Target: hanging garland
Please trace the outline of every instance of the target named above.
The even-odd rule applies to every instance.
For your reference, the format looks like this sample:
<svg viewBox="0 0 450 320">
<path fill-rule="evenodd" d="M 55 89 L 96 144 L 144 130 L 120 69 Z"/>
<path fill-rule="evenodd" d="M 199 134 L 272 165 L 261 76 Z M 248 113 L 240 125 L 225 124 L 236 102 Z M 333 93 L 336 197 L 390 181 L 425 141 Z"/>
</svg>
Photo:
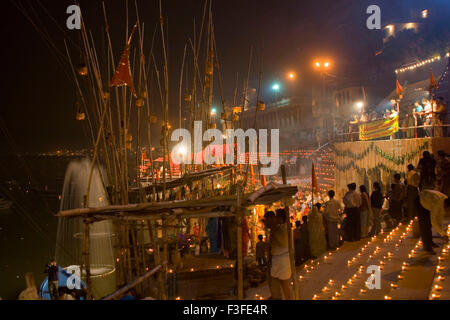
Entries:
<svg viewBox="0 0 450 320">
<path fill-rule="evenodd" d="M 391 154 L 387 153 L 382 150 L 372 142 L 362 153 L 356 154 L 349 150 L 345 150 L 341 151 L 336 149 L 334 145 L 332 146 L 334 153 L 335 151 L 336 156 L 349 158 L 355 161 L 360 160 L 364 158 L 372 151 L 381 156 L 381 157 L 394 163 L 397 165 L 401 165 L 406 163 L 413 159 L 423 151 L 429 148 L 429 141 L 426 141 L 415 150 L 408 154 L 400 156 L 395 156 Z"/>
<path fill-rule="evenodd" d="M 348 164 L 341 166 L 337 164 L 336 163 L 335 168 L 339 171 L 343 171 L 343 172 L 347 171 L 351 169 L 355 169 L 359 175 L 364 175 L 364 172 L 367 172 L 368 175 L 372 175 L 376 174 L 377 171 L 382 170 L 386 172 L 390 175 L 392 175 L 396 173 L 400 174 L 402 178 L 406 178 L 406 174 L 403 172 L 396 172 L 398 171 L 392 169 L 381 163 L 369 169 L 358 167 L 352 159 Z"/>
</svg>

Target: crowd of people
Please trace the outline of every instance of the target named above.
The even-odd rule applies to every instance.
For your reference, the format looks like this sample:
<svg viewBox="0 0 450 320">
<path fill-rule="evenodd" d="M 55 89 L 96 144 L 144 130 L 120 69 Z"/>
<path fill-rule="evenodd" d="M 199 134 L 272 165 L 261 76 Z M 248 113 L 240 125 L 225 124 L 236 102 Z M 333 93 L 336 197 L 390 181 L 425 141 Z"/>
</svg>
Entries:
<svg viewBox="0 0 450 320">
<path fill-rule="evenodd" d="M 402 139 L 406 138 L 439 137 L 450 136 L 450 130 L 447 126 L 450 122 L 450 115 L 447 106 L 443 97 L 439 97 L 435 99 L 429 99 L 423 98 L 422 100 L 403 106 L 398 110 L 394 105 L 385 109 L 381 112 L 374 110 L 370 112 L 363 112 L 352 115 L 348 125 L 349 140 L 358 140 L 358 126 L 365 123 L 383 119 L 392 119 L 399 115 L 399 130 L 392 138 Z"/>
<path fill-rule="evenodd" d="M 297 215 L 291 215 L 291 222 L 295 223 L 293 234 L 296 266 L 308 260 L 317 258 L 328 250 L 335 250 L 346 241 L 351 242 L 375 236 L 384 230 L 391 230 L 401 223 L 406 223 L 414 219 L 419 220 L 414 225 L 414 237 L 421 237 L 424 251 L 429 254 L 435 254 L 433 248 L 439 246 L 433 241 L 432 228 L 440 236 L 445 244 L 449 239 L 443 227 L 444 216 L 450 212 L 450 158 L 444 151 L 437 151 L 437 160 L 429 151 L 424 151 L 416 167 L 412 164 L 408 164 L 406 177 L 402 180 L 402 176 L 398 173 L 394 174 L 392 183 L 385 193 L 382 189 L 382 183 L 374 181 L 370 196 L 365 185 L 348 184 L 348 190 L 341 201 L 335 198 L 335 191 L 330 189 L 326 195 L 316 195 L 317 202 L 313 203 L 313 194 L 308 192 L 299 192 Z M 291 274 L 288 249 L 288 241 L 285 210 L 281 210 L 266 212 L 264 220 L 266 228 L 270 230 L 270 247 L 268 251 L 262 234 L 256 247 L 256 256 L 258 263 L 262 266 L 270 264 L 271 283 L 269 283 L 273 299 L 281 299 L 281 292 L 287 300 L 290 296 L 289 281 Z M 269 260 L 265 255 L 269 253 Z"/>
</svg>

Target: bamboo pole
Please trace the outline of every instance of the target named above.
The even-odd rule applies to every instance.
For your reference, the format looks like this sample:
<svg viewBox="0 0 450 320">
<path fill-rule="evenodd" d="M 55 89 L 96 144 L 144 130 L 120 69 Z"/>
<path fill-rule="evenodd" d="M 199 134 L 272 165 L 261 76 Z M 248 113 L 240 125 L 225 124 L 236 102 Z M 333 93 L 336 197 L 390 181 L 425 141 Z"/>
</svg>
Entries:
<svg viewBox="0 0 450 320">
<path fill-rule="evenodd" d="M 163 263 L 158 265 L 154 268 L 153 269 L 134 280 L 130 283 L 120 289 L 109 295 L 101 299 L 104 300 L 111 300 L 125 293 L 129 290 L 135 287 L 139 284 L 140 284 L 145 280 L 160 270 L 167 263 L 165 260 Z"/>
<path fill-rule="evenodd" d="M 163 259 L 164 261 L 168 261 L 168 250 L 167 235 L 167 231 L 166 222 L 164 218 L 162 223 L 163 233 Z M 164 269 L 163 267 L 163 278 L 164 290 L 167 286 L 167 267 L 166 265 Z M 162 300 L 167 300 L 167 294 L 166 293 Z M 165 289 L 164 292 L 166 291 Z"/>
<path fill-rule="evenodd" d="M 83 221 L 83 248 L 82 252 L 83 258 L 83 263 L 86 274 L 86 278 L 87 296 L 87 300 L 92 299 L 92 285 L 91 281 L 90 262 L 90 243 L 89 222 L 87 221 Z M 82 269 L 81 267 L 81 273 L 82 271 L 83 267 Z"/>
<path fill-rule="evenodd" d="M 241 197 L 241 188 L 239 185 L 237 188 L 237 214 L 236 218 L 237 222 L 237 260 L 238 282 L 238 300 L 244 300 L 243 267 L 243 255 L 242 232 L 242 220 Z"/>
<path fill-rule="evenodd" d="M 147 224 L 148 224 L 149 232 L 150 239 L 153 244 L 155 264 L 159 265 L 161 260 L 160 255 L 160 250 L 157 232 L 155 236 L 155 233 L 156 229 L 152 224 L 152 222 L 148 221 Z M 160 288 L 160 298 L 165 301 L 166 297 L 166 296 L 162 272 L 158 272 L 158 281 Z"/>
<path fill-rule="evenodd" d="M 291 271 L 291 276 L 293 280 L 294 298 L 294 300 L 299 300 L 298 282 L 297 282 L 295 262 L 293 237 L 292 230 L 290 222 L 289 209 L 285 204 L 286 224 L 288 240 L 288 245 L 290 261 Z M 286 168 L 285 165 L 281 165 L 281 169 L 283 184 L 287 184 L 286 172 Z"/>
</svg>

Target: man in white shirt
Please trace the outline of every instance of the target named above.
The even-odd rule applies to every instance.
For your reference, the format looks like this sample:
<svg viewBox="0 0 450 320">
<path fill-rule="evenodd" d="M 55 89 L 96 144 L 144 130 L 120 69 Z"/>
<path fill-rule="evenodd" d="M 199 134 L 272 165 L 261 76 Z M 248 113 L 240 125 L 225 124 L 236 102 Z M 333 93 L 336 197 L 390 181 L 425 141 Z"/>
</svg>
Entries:
<svg viewBox="0 0 450 320">
<path fill-rule="evenodd" d="M 346 230 L 345 230 L 348 241 L 359 241 L 361 238 L 361 224 L 360 209 L 362 202 L 360 194 L 356 190 L 356 184 L 352 183 L 347 186 L 349 190 L 344 196 L 343 200 L 345 207 L 345 212 L 347 216 L 346 226 Z"/>
<path fill-rule="evenodd" d="M 327 231 L 328 243 L 330 250 L 334 250 L 338 247 L 340 240 L 340 235 L 338 225 L 341 221 L 342 203 L 336 199 L 334 199 L 335 193 L 332 189 L 328 193 L 330 200 L 325 203 L 324 215 L 326 222 L 327 227 Z"/>
<path fill-rule="evenodd" d="M 445 242 L 449 241 L 445 230 L 442 227 L 445 214 L 449 210 L 448 201 L 448 197 L 444 194 L 440 192 L 435 190 L 426 189 L 419 192 L 420 199 L 420 203 L 424 208 L 430 212 L 430 216 L 431 224 L 438 234 L 443 237 Z"/>
<path fill-rule="evenodd" d="M 432 137 L 432 120 L 433 116 L 432 112 L 433 112 L 431 103 L 428 100 L 424 99 L 423 98 L 422 103 L 424 106 L 425 121 L 424 126 L 425 124 L 425 130 L 427 137 Z"/>
</svg>

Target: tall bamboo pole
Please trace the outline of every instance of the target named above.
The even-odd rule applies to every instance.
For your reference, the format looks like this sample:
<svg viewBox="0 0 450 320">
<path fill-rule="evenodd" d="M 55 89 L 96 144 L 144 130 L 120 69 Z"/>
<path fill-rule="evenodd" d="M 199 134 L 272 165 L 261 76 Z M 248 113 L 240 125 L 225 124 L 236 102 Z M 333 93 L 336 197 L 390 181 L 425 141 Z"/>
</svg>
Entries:
<svg viewBox="0 0 450 320">
<path fill-rule="evenodd" d="M 153 245 L 153 251 L 154 255 L 155 265 L 161 264 L 160 249 L 159 242 L 158 238 L 157 231 L 154 225 L 156 223 L 149 221 L 147 221 L 148 226 L 149 230 L 149 234 L 151 242 Z M 162 271 L 159 271 L 157 277 L 160 289 L 160 297 L 163 301 L 164 300 L 166 299 L 166 295 Z"/>
<path fill-rule="evenodd" d="M 241 196 L 241 187 L 237 185 L 237 214 L 236 218 L 237 228 L 237 260 L 238 282 L 238 300 L 244 300 L 243 267 L 243 254 L 242 231 L 242 219 Z"/>
<path fill-rule="evenodd" d="M 294 253 L 294 246 L 292 230 L 289 213 L 289 208 L 285 203 L 285 208 L 284 208 L 286 216 L 286 224 L 288 240 L 288 245 L 290 261 L 291 272 L 291 276 L 293 280 L 294 300 L 299 300 L 299 290 L 298 283 L 296 275 L 295 258 Z M 281 165 L 281 169 L 283 184 L 285 185 L 287 184 L 286 169 L 285 165 Z"/>
<path fill-rule="evenodd" d="M 92 299 L 92 285 L 91 281 L 90 260 L 90 237 L 89 222 L 87 221 L 83 221 L 83 248 L 82 252 L 83 258 L 83 263 L 82 267 L 84 266 L 85 271 L 86 275 L 87 299 L 89 300 Z M 81 267 L 81 277 L 82 275 L 83 267 L 82 269 Z"/>
</svg>

